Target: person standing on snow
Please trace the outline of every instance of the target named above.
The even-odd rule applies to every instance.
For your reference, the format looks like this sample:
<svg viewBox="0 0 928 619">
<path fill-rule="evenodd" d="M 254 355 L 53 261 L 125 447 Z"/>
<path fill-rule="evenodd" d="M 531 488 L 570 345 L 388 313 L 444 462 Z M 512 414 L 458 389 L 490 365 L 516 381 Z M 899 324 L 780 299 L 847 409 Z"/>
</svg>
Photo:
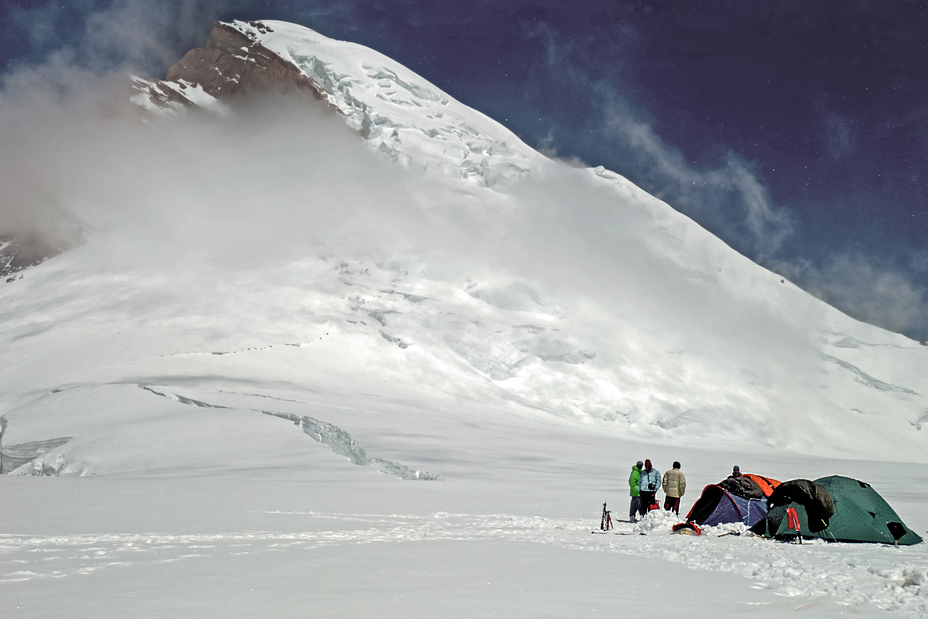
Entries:
<svg viewBox="0 0 928 619">
<path fill-rule="evenodd" d="M 629 508 L 629 522 L 636 522 L 638 513 L 640 509 L 640 500 L 639 481 L 642 469 L 644 465 L 642 461 L 638 461 L 632 468 L 632 471 L 628 481 L 630 488 L 630 492 L 631 500 Z"/>
<path fill-rule="evenodd" d="M 640 504 L 639 513 L 643 516 L 651 509 L 651 505 L 654 503 L 657 490 L 661 487 L 661 476 L 658 470 L 653 468 L 650 460 L 646 458 L 644 468 L 640 475 L 639 482 Z"/>
<path fill-rule="evenodd" d="M 741 476 L 740 467 L 737 465 L 735 465 L 731 474 L 728 478 L 736 478 Z"/>
<path fill-rule="evenodd" d="M 672 469 L 664 474 L 662 482 L 662 488 L 666 495 L 664 505 L 664 510 L 672 511 L 679 516 L 680 499 L 685 493 L 686 482 L 685 477 L 681 470 L 681 465 L 678 461 L 674 461 Z"/>
</svg>

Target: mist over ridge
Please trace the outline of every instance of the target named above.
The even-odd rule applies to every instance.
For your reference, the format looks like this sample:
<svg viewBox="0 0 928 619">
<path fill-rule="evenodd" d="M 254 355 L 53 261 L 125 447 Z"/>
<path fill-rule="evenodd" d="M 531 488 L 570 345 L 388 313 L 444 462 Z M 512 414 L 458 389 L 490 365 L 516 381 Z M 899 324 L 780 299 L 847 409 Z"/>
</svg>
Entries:
<svg viewBox="0 0 928 619">
<path fill-rule="evenodd" d="M 914 342 L 852 320 L 747 259 L 679 213 L 608 170 L 575 168 L 541 157 L 493 121 L 461 105 L 386 57 L 294 26 L 270 22 L 279 37 L 267 43 L 318 83 L 328 106 L 313 97 L 255 92 L 223 101 L 223 114 L 185 106 L 158 117 L 130 103 L 124 75 L 87 85 L 68 83 L 67 97 L 37 97 L 28 88 L 5 95 L 3 132 L 29 147 L 29 173 L 7 178 L 25 203 L 47 200 L 80 224 L 88 241 L 2 289 L 0 301 L 15 304 L 17 316 L 4 324 L 11 357 L 39 350 L 64 362 L 85 356 L 83 340 L 132 336 L 110 352 L 125 368 L 92 362 L 54 374 L 35 373 L 36 351 L 11 366 L 11 409 L 27 420 L 29 393 L 97 381 L 157 385 L 195 370 L 210 380 L 176 379 L 208 403 L 214 384 L 240 381 L 335 393 L 364 385 L 365 394 L 387 390 L 397 398 L 435 397 L 437 401 L 483 401 L 608 432 L 684 444 L 714 441 L 840 454 L 860 450 L 879 458 L 904 438 L 906 458 L 918 459 L 924 403 L 924 350 Z M 269 350 L 291 344 L 300 351 L 297 360 L 274 354 L 259 362 L 229 353 Z M 58 216 L 26 208 L 28 224 L 40 230 Z M 341 343 L 317 353 L 310 336 Z"/>
</svg>

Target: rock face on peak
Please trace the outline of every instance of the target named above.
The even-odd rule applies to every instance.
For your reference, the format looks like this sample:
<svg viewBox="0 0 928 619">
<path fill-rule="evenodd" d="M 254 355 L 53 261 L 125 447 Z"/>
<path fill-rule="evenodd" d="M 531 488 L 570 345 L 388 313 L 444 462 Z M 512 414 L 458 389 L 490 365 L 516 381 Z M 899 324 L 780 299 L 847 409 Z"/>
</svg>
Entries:
<svg viewBox="0 0 928 619">
<path fill-rule="evenodd" d="M 61 253 L 62 249 L 52 245 L 37 235 L 32 234 L 22 235 L 6 234 L 0 233 L 0 277 L 8 283 L 16 279 L 15 274 L 32 266 L 39 264 L 49 258 Z"/>
<path fill-rule="evenodd" d="M 188 51 L 183 58 L 168 69 L 165 79 L 147 80 L 134 76 L 132 85 L 137 94 L 131 98 L 137 104 L 155 114 L 175 113 L 184 108 L 200 108 L 224 114 L 228 110 L 219 100 L 254 92 L 272 91 L 309 93 L 316 100 L 323 99 L 317 85 L 296 66 L 263 46 L 254 33 L 265 34 L 273 31 L 260 22 L 248 22 L 251 29 L 246 30 L 217 21 L 205 46 Z"/>
<path fill-rule="evenodd" d="M 65 214 L 58 213 L 55 224 L 17 230 L 13 229 L 0 230 L 0 282 L 11 283 L 23 277 L 21 272 L 82 244 L 85 240 L 84 230 L 81 225 Z"/>
<path fill-rule="evenodd" d="M 166 80 L 170 82 L 185 82 L 198 85 L 208 94 L 216 98 L 262 90 L 307 91 L 320 100 L 321 96 L 313 81 L 304 75 L 297 66 L 265 48 L 255 36 L 224 23 L 216 23 L 204 47 L 191 50 L 167 71 Z M 270 28 L 259 22 L 249 22 L 258 33 L 273 32 Z"/>
</svg>

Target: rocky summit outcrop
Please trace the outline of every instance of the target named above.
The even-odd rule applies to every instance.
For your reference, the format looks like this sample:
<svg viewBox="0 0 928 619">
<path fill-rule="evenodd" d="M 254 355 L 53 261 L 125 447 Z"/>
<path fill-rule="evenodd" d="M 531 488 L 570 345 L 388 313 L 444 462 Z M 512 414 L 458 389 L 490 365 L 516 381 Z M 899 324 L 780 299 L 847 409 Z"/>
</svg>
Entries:
<svg viewBox="0 0 928 619">
<path fill-rule="evenodd" d="M 20 272 L 43 263 L 47 260 L 84 243 L 86 238 L 86 227 L 66 207 L 57 203 L 38 199 L 34 196 L 23 198 L 16 196 L 5 196 L 8 200 L 9 209 L 0 216 L 0 283 L 11 283 L 23 277 Z"/>
<path fill-rule="evenodd" d="M 259 90 L 308 91 L 318 98 L 319 94 L 314 83 L 301 72 L 299 68 L 264 47 L 247 33 L 236 29 L 227 24 L 216 23 L 204 47 L 188 51 L 180 61 L 169 68 L 165 78 L 169 81 L 179 82 L 184 81 L 200 85 L 206 93 L 218 98 L 225 96 Z M 260 22 L 248 22 L 261 33 L 272 32 L 271 28 Z"/>
<path fill-rule="evenodd" d="M 223 99 L 248 93 L 270 91 L 308 93 L 318 100 L 323 98 L 316 84 L 291 62 L 264 47 L 256 37 L 254 31 L 264 34 L 274 31 L 262 22 L 247 22 L 254 30 L 243 31 L 228 24 L 217 22 L 210 34 L 205 46 L 188 51 L 181 60 L 169 68 L 164 80 L 133 79 L 134 88 L 149 100 L 143 102 L 136 99 L 137 103 L 152 104 L 161 110 L 192 106 L 204 107 L 204 99 Z"/>
<path fill-rule="evenodd" d="M 31 231 L 24 233 L 0 233 L 0 279 L 7 283 L 15 281 L 19 272 L 42 263 L 46 260 L 57 255 L 70 248 L 71 244 L 60 242 L 37 232 Z M 79 240 L 75 239 L 73 245 L 79 244 Z"/>
</svg>

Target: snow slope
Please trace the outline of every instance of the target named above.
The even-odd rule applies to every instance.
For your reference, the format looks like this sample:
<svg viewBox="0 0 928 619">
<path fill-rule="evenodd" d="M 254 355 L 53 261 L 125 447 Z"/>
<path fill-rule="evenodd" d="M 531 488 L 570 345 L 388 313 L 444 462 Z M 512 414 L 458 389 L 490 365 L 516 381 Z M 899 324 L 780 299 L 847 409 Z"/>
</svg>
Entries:
<svg viewBox="0 0 928 619">
<path fill-rule="evenodd" d="M 355 44 L 333 40 L 306 28 L 278 21 L 251 23 L 235 21 L 231 25 L 256 43 L 295 65 L 314 82 L 326 101 L 343 115 L 346 124 L 360 133 L 372 148 L 403 165 L 470 181 L 482 187 L 492 187 L 503 181 L 519 178 L 530 173 L 531 168 L 543 164 L 544 157 L 526 145 L 513 133 L 484 115 L 461 104 L 408 69 L 373 50 Z"/>
<path fill-rule="evenodd" d="M 188 83 L 219 115 L 185 113 L 180 106 L 161 119 L 95 118 L 62 128 L 40 153 L 49 192 L 93 232 L 86 243 L 0 286 L 0 415 L 4 416 L 3 450 L 42 441 L 50 450 L 0 479 L 9 509 L 0 530 L 0 585 L 21 616 L 90 616 L 127 604 L 136 615 L 244 616 L 257 606 L 288 615 L 308 606 L 333 616 L 377 606 L 396 616 L 436 611 L 446 616 L 613 614 L 624 608 L 646 609 L 648 600 L 598 592 L 588 582 L 626 579 L 636 587 L 654 587 L 648 573 L 673 578 L 706 616 L 732 616 L 756 605 L 775 615 L 801 606 L 820 616 L 885 610 L 917 616 L 928 611 L 924 548 L 788 547 L 741 537 L 671 538 L 660 515 L 624 536 L 590 536 L 603 500 L 623 513 L 627 470 L 647 456 L 662 470 L 679 458 L 690 481 L 685 510 L 703 485 L 721 479 L 732 465 L 783 479 L 841 473 L 870 481 L 919 534 L 926 529 L 928 349 L 899 335 L 856 322 L 739 255 L 670 207 L 606 169 L 573 169 L 542 157 L 504 128 L 374 51 L 281 22 L 234 23 L 255 42 L 293 63 L 317 84 L 337 112 L 274 96 L 219 103 Z M 301 587 L 306 570 L 333 595 Z M 201 590 L 182 584 L 198 575 L 208 579 Z M 63 605 L 82 586 L 83 601 Z M 249 597 L 246 583 L 264 587 Z"/>
<path fill-rule="evenodd" d="M 539 155 L 502 126 L 455 101 L 412 72 L 371 50 L 287 23 L 232 24 L 252 40 L 300 67 L 377 156 L 370 158 L 343 144 L 328 157 L 313 128 L 235 133 L 233 120 L 162 122 L 143 138 L 176 149 L 175 131 L 195 136 L 187 142 L 221 139 L 226 150 L 252 151 L 262 161 L 230 159 L 212 166 L 173 151 L 171 164 L 145 159 L 140 166 L 172 170 L 158 189 L 173 204 L 138 196 L 132 187 L 105 200 L 135 202 L 147 217 L 163 216 L 177 243 L 206 248 L 168 278 L 133 266 L 109 263 L 107 244 L 151 233 L 137 220 L 94 224 L 114 227 L 82 249 L 34 271 L 30 283 L 3 288 L 6 379 L 7 443 L 72 433 L 36 427 L 31 401 L 43 392 L 41 410 L 87 380 L 161 385 L 163 376 L 184 376 L 192 369 L 220 380 L 288 375 L 287 387 L 321 389 L 371 380 L 370 367 L 397 392 L 437 402 L 475 401 L 599 428 L 609 434 L 688 444 L 745 444 L 810 453 L 925 462 L 928 442 L 921 426 L 928 413 L 928 349 L 910 340 L 850 319 L 744 258 L 673 209 L 609 171 L 569 169 Z M 259 209 L 265 225 L 253 236 L 276 237 L 285 226 L 314 236 L 307 248 L 288 237 L 291 253 L 267 268 L 237 266 L 208 285 L 210 295 L 229 300 L 219 306 L 169 292 L 185 282 L 202 290 L 211 246 L 196 237 L 177 238 L 176 229 L 195 230 L 225 218 L 239 218 L 242 225 L 222 233 L 247 236 Z M 82 179 L 64 200 L 90 220 L 100 220 L 98 189 Z M 89 343 L 124 341 L 104 367 L 91 360 Z M 68 360 L 59 371 L 36 371 L 49 358 Z M 335 119 L 313 119 L 334 133 Z M 158 333 L 154 342 L 141 323 Z"/>
</svg>

